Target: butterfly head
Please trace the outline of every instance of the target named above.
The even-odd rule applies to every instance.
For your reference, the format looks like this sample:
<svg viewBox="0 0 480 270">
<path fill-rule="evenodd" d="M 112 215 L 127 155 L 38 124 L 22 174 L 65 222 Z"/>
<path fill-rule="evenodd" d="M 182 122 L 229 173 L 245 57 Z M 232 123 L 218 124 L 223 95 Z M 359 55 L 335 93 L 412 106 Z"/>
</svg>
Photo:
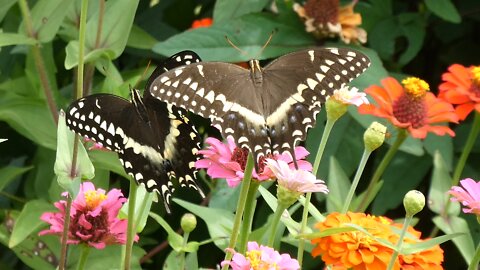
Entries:
<svg viewBox="0 0 480 270">
<path fill-rule="evenodd" d="M 258 60 L 257 59 L 253 59 L 249 61 L 250 71 L 250 73 L 255 85 L 261 85 L 263 81 L 262 70 L 262 69 Z"/>
</svg>

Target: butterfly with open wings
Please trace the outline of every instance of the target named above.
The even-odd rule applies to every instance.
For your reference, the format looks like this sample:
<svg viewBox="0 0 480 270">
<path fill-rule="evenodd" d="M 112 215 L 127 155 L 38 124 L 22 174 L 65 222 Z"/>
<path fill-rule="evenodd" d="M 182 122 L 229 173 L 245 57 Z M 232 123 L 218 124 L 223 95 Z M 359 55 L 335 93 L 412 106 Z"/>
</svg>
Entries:
<svg viewBox="0 0 480 270">
<path fill-rule="evenodd" d="M 224 137 L 232 136 L 237 144 L 250 150 L 254 155 L 257 162 L 261 156 L 278 153 L 289 152 L 294 158 L 294 148 L 297 142 L 305 140 L 309 128 L 313 127 L 322 104 L 336 89 L 340 89 L 364 72 L 370 64 L 368 57 L 362 53 L 348 48 L 314 48 L 287 54 L 273 61 L 264 68 L 260 67 L 258 60 L 251 60 L 249 70 L 234 64 L 219 62 L 202 62 L 176 68 L 162 74 L 153 80 L 148 89 L 154 97 L 169 104 L 177 106 L 211 119 L 213 125 L 219 129 Z"/>
<path fill-rule="evenodd" d="M 185 110 L 158 100 L 153 97 L 149 91 L 151 83 L 156 78 L 166 71 L 181 66 L 200 62 L 198 55 L 190 51 L 184 51 L 170 57 L 157 67 L 148 80 L 143 98 L 137 89 L 131 89 L 131 101 L 114 95 L 106 94 L 95 94 L 80 99 L 72 103 L 66 111 L 67 126 L 75 132 L 102 144 L 105 148 L 117 152 L 120 160 L 126 172 L 135 179 L 137 183 L 144 184 L 147 190 L 159 192 L 164 200 L 166 210 L 170 213 L 169 204 L 171 195 L 174 189 L 171 179 L 176 178 L 181 186 L 191 187 L 199 191 L 200 195 L 204 197 L 203 193 L 196 183 L 196 170 L 194 165 L 197 158 L 196 153 L 199 147 L 200 139 L 193 125 L 189 123 Z"/>
</svg>

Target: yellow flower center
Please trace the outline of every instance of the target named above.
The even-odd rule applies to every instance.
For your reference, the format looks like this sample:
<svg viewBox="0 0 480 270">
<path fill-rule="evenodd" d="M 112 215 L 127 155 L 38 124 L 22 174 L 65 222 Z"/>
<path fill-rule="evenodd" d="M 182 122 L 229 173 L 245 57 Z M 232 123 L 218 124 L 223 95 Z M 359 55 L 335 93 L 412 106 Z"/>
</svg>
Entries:
<svg viewBox="0 0 480 270">
<path fill-rule="evenodd" d="M 100 203 L 106 199 L 107 197 L 105 194 L 99 193 L 95 190 L 89 190 L 84 193 L 86 204 L 89 209 L 93 209 L 97 207 Z"/>
<path fill-rule="evenodd" d="M 478 86 L 480 86 L 480 66 L 475 66 L 471 68 L 472 79 L 473 83 L 477 85 Z"/>
<path fill-rule="evenodd" d="M 277 265 L 275 263 L 273 264 L 269 264 L 268 262 L 262 261 L 262 251 L 258 250 L 252 250 L 246 252 L 246 257 L 249 261 L 252 269 L 257 270 L 262 270 L 275 269 L 279 269 Z"/>
<path fill-rule="evenodd" d="M 424 96 L 426 92 L 430 90 L 429 87 L 428 83 L 425 82 L 425 81 L 415 77 L 410 77 L 403 80 L 402 79 L 402 83 L 404 86 L 405 90 L 408 95 L 414 98 L 420 98 Z"/>
</svg>

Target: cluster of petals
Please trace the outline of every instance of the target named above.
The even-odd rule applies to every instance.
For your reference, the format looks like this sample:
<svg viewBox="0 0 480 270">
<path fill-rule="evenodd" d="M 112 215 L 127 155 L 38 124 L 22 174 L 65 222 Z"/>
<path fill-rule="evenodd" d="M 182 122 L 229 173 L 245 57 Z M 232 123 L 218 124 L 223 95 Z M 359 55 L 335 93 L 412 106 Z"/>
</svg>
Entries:
<svg viewBox="0 0 480 270">
<path fill-rule="evenodd" d="M 191 26 L 192 30 L 193 29 L 204 27 L 208 27 L 212 25 L 213 23 L 213 22 L 212 18 L 202 18 L 204 19 L 200 19 L 193 21 L 193 22 Z"/>
<path fill-rule="evenodd" d="M 204 157 L 196 162 L 195 166 L 200 169 L 201 168 L 206 169 L 208 175 L 213 178 L 225 178 L 230 187 L 236 187 L 241 181 L 243 179 L 245 167 L 248 154 L 248 150 L 237 147 L 233 138 L 227 137 L 226 144 L 213 137 L 206 138 L 206 142 L 208 147 L 197 152 Z M 258 163 L 259 171 L 258 173 L 255 168 L 252 174 L 252 178 L 261 181 L 269 180 L 275 177 L 275 176 L 268 166 L 266 166 L 262 161 Z M 311 171 L 312 165 L 307 161 L 303 160 L 309 153 L 304 147 L 296 147 L 295 150 L 296 161 L 299 169 L 307 170 Z M 281 154 L 272 156 L 273 159 L 277 160 L 281 160 L 287 163 L 294 169 L 293 157 L 288 153 Z"/>
<path fill-rule="evenodd" d="M 314 239 L 311 242 L 316 245 L 312 251 L 312 256 L 321 256 L 322 260 L 328 265 L 333 265 L 335 270 L 348 269 L 364 269 L 375 270 L 386 269 L 394 251 L 380 243 L 375 239 L 383 239 L 393 244 L 397 243 L 399 236 L 392 229 L 392 227 L 402 228 L 402 224 L 393 223 L 393 221 L 385 217 L 379 217 L 365 214 L 348 212 L 347 214 L 332 213 L 327 216 L 325 221 L 319 223 L 315 226 L 321 231 L 331 228 L 336 228 L 345 227 L 345 224 L 355 224 L 363 228 L 370 233 L 373 237 L 360 231 L 345 232 Z M 393 269 L 443 269 L 441 265 L 443 261 L 443 250 L 437 245 L 433 247 L 416 253 L 406 255 L 400 254 L 395 263 Z M 411 227 L 408 228 L 409 236 L 403 241 L 406 243 L 414 243 L 421 242 L 420 233 Z"/>
<path fill-rule="evenodd" d="M 305 170 L 292 168 L 284 160 L 279 160 L 267 159 L 266 161 L 267 165 L 274 174 L 276 176 L 278 185 L 283 187 L 293 192 L 300 193 L 315 192 L 319 192 L 328 193 L 328 189 L 324 181 L 317 179 L 315 175 L 310 172 Z"/>
<path fill-rule="evenodd" d="M 480 113 L 480 66 L 465 67 L 465 66 L 458 64 L 453 64 L 448 68 L 448 72 L 444 73 L 442 76 L 443 83 L 439 85 L 439 91 L 440 89 L 439 97 L 447 101 L 455 106 L 455 111 L 461 121 L 463 120 L 474 110 Z"/>
<path fill-rule="evenodd" d="M 106 245 L 117 244 L 124 244 L 126 240 L 127 219 L 121 220 L 117 218 L 120 209 L 126 200 L 119 189 L 112 189 L 106 194 L 104 189 L 96 189 L 92 182 L 85 182 L 81 184 L 79 193 L 72 203 L 70 214 L 71 219 L 68 234 L 67 244 L 85 244 L 102 250 Z M 65 217 L 66 201 L 62 200 L 53 204 L 60 212 L 47 212 L 43 214 L 40 219 L 50 224 L 50 228 L 42 231 L 38 235 L 52 234 L 57 235 L 62 235 Z"/>
<path fill-rule="evenodd" d="M 438 98 L 432 93 L 428 91 L 428 84 L 421 80 L 416 78 L 410 78 L 403 81 L 405 86 L 402 86 L 395 78 L 389 77 L 381 81 L 382 86 L 372 85 L 364 91 L 375 100 L 376 105 L 370 104 L 364 104 L 359 107 L 359 112 L 363 114 L 368 114 L 387 119 L 395 126 L 399 128 L 408 130 L 412 137 L 422 139 L 430 132 L 441 136 L 447 134 L 454 137 L 455 133 L 446 125 L 433 125 L 442 123 L 447 124 L 450 122 L 458 124 L 458 118 L 451 104 Z"/>
<path fill-rule="evenodd" d="M 301 269 L 300 268 L 299 262 L 286 253 L 282 254 L 270 247 L 266 246 L 260 245 L 256 242 L 249 242 L 247 245 L 247 250 L 245 255 L 239 253 L 235 253 L 231 261 L 224 261 L 220 264 L 223 266 L 228 265 L 234 270 L 260 270 L 270 269 L 293 270 Z"/>
<path fill-rule="evenodd" d="M 477 182 L 470 178 L 467 178 L 460 181 L 461 186 L 453 186 L 448 193 L 452 195 L 452 200 L 460 202 L 464 207 L 462 212 L 466 213 L 476 214 L 474 215 L 480 216 L 480 181 Z"/>
<path fill-rule="evenodd" d="M 305 30 L 310 33 L 313 33 L 318 39 L 339 36 L 342 41 L 348 44 L 352 42 L 356 42 L 365 43 L 367 40 L 367 34 L 365 30 L 359 27 L 362 22 L 362 18 L 360 14 L 354 12 L 354 3 L 343 6 L 340 5 L 338 0 L 307 0 L 303 6 L 297 3 L 293 5 L 294 10 L 305 23 Z"/>
<path fill-rule="evenodd" d="M 338 101 L 348 105 L 348 104 L 357 106 L 357 107 L 363 104 L 369 104 L 369 101 L 366 96 L 366 94 L 367 93 L 359 92 L 358 88 L 354 87 L 349 88 L 348 86 L 344 86 L 344 87 L 334 91 L 333 95 L 329 98 L 332 98 Z"/>
</svg>

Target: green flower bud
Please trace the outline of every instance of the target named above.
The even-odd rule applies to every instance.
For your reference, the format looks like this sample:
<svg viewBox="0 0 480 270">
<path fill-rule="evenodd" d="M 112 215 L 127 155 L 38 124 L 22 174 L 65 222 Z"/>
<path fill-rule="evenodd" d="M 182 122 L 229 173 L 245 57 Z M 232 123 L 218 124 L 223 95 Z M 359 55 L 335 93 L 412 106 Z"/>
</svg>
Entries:
<svg viewBox="0 0 480 270">
<path fill-rule="evenodd" d="M 371 152 L 375 150 L 380 147 L 383 143 L 384 142 L 387 128 L 383 125 L 377 122 L 373 122 L 365 132 L 364 135 L 364 140 L 365 148 L 369 151 Z"/>
<path fill-rule="evenodd" d="M 333 98 L 329 98 L 325 103 L 326 107 L 327 117 L 330 120 L 335 121 L 337 120 L 347 112 L 348 104 L 343 103 Z"/>
<path fill-rule="evenodd" d="M 181 219 L 181 228 L 182 228 L 184 232 L 189 233 L 195 229 L 197 224 L 196 216 L 190 213 L 187 213 L 183 215 Z"/>
<path fill-rule="evenodd" d="M 287 208 L 297 201 L 299 197 L 302 193 L 294 191 L 291 190 L 283 186 L 279 185 L 277 187 L 277 195 L 278 203 L 281 204 Z"/>
<path fill-rule="evenodd" d="M 403 202 L 407 217 L 412 217 L 423 209 L 425 205 L 425 197 L 420 191 L 414 190 L 410 190 L 405 196 Z"/>
</svg>

